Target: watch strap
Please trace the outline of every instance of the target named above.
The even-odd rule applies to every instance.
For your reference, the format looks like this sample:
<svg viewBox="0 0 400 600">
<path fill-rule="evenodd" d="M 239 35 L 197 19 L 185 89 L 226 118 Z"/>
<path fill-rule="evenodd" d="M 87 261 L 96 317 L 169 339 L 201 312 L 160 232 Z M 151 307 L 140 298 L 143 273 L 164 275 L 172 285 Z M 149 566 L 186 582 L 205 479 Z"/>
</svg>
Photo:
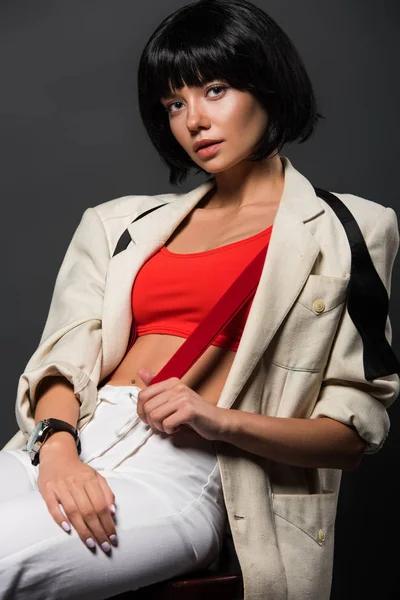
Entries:
<svg viewBox="0 0 400 600">
<path fill-rule="evenodd" d="M 35 465 L 39 464 L 40 458 L 39 459 L 40 450 L 43 445 L 52 434 L 59 431 L 64 431 L 71 434 L 74 438 L 77 447 L 78 455 L 81 453 L 81 444 L 78 430 L 69 423 L 65 421 L 59 419 L 53 418 L 48 418 L 43 420 L 43 422 L 46 427 L 43 440 L 38 440 L 42 445 L 36 444 L 35 443 L 32 449 L 34 451 L 34 455 L 32 459 L 32 464 Z"/>
</svg>

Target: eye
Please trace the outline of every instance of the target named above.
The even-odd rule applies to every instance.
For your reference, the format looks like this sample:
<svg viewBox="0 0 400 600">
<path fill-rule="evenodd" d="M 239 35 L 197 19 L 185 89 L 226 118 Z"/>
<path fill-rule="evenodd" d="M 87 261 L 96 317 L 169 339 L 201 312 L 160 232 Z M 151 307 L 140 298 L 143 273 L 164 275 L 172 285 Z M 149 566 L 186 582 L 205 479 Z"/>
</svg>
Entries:
<svg viewBox="0 0 400 600">
<path fill-rule="evenodd" d="M 207 92 L 213 90 L 217 89 L 218 90 L 224 90 L 228 88 L 228 87 L 229 86 L 216 84 L 212 86 L 207 90 Z M 217 95 L 219 95 L 218 93 Z"/>
<path fill-rule="evenodd" d="M 167 112 L 171 113 L 173 112 L 177 112 L 172 110 L 172 107 L 177 104 L 183 104 L 180 102 L 173 102 L 169 104 L 165 107 Z"/>
<path fill-rule="evenodd" d="M 221 91 L 215 96 L 213 96 L 218 98 L 229 86 L 220 84 L 214 84 L 206 90 L 206 94 L 212 90 L 222 90 L 222 92 Z M 179 112 L 176 110 L 172 110 L 173 105 L 182 104 L 182 102 L 176 101 L 175 102 L 169 103 L 165 108 L 168 113 L 172 113 Z"/>
</svg>

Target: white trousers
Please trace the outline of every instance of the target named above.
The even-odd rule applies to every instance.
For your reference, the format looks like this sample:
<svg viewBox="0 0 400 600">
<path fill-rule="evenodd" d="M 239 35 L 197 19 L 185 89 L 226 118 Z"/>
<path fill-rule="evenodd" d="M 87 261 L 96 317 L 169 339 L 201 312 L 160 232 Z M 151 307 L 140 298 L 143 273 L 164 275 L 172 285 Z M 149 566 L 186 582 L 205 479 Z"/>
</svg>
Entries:
<svg viewBox="0 0 400 600">
<path fill-rule="evenodd" d="M 81 431 L 82 461 L 89 464 L 105 477 L 116 498 L 116 527 L 119 543 L 108 556 L 97 547 L 94 553 L 85 546 L 74 529 L 68 535 L 57 525 L 51 516 L 37 486 L 38 468 L 33 466 L 24 449 L 0 451 L 0 548 L 0 600 L 68 599 L 100 600 L 212 564 L 221 550 L 227 521 L 219 470 L 213 443 L 204 439 L 189 427 L 182 427 L 177 433 L 170 435 L 155 431 L 138 419 L 136 407 L 139 388 L 135 386 L 113 386 L 108 384 L 98 390 L 98 400 L 92 419 Z"/>
</svg>

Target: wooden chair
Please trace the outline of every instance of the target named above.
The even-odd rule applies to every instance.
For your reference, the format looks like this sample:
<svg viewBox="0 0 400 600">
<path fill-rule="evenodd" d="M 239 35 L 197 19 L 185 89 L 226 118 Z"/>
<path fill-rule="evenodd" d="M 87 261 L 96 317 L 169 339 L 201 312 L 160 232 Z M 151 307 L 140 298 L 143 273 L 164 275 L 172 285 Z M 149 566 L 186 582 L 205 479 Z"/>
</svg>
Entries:
<svg viewBox="0 0 400 600">
<path fill-rule="evenodd" d="M 233 544 L 231 536 L 227 534 L 219 557 L 208 569 L 204 569 L 169 579 L 169 580 L 115 596 L 108 600 L 201 600 L 205 597 L 209 600 L 243 600 L 243 583 L 240 568 Z"/>
</svg>

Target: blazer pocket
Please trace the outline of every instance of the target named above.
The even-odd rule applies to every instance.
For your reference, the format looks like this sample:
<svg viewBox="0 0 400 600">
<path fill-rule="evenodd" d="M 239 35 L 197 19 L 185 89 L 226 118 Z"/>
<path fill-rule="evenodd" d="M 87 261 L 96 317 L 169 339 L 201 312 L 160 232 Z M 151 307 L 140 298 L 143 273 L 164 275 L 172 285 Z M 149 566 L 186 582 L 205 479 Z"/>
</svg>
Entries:
<svg viewBox="0 0 400 600">
<path fill-rule="evenodd" d="M 273 510 L 274 514 L 293 528 L 292 534 L 298 538 L 302 536 L 306 535 L 321 547 L 330 542 L 334 529 L 334 524 L 336 515 L 337 497 L 337 493 L 331 490 L 327 490 L 322 493 L 312 494 L 272 494 Z"/>
<path fill-rule="evenodd" d="M 307 280 L 295 302 L 274 337 L 270 345 L 271 361 L 277 365 L 290 369 L 317 372 L 321 371 L 326 363 L 333 340 L 346 300 L 350 276 L 342 277 L 337 277 L 310 274 Z"/>
<path fill-rule="evenodd" d="M 333 565 L 334 541 L 334 527 L 336 515 L 337 499 L 337 493 L 326 489 L 326 493 L 310 494 L 272 494 L 272 501 L 273 511 L 275 518 L 275 525 L 279 549 L 285 567 L 288 592 L 288 598 L 318 598 L 318 600 L 329 600 Z M 304 573 L 309 573 L 311 577 L 304 577 Z"/>
<path fill-rule="evenodd" d="M 346 298 L 350 275 L 346 277 L 336 277 L 321 275 L 310 274 L 306 283 L 298 297 L 297 302 L 309 310 L 314 315 L 325 314 L 343 303 Z M 318 304 L 318 300 L 323 300 L 324 306 Z"/>
</svg>

